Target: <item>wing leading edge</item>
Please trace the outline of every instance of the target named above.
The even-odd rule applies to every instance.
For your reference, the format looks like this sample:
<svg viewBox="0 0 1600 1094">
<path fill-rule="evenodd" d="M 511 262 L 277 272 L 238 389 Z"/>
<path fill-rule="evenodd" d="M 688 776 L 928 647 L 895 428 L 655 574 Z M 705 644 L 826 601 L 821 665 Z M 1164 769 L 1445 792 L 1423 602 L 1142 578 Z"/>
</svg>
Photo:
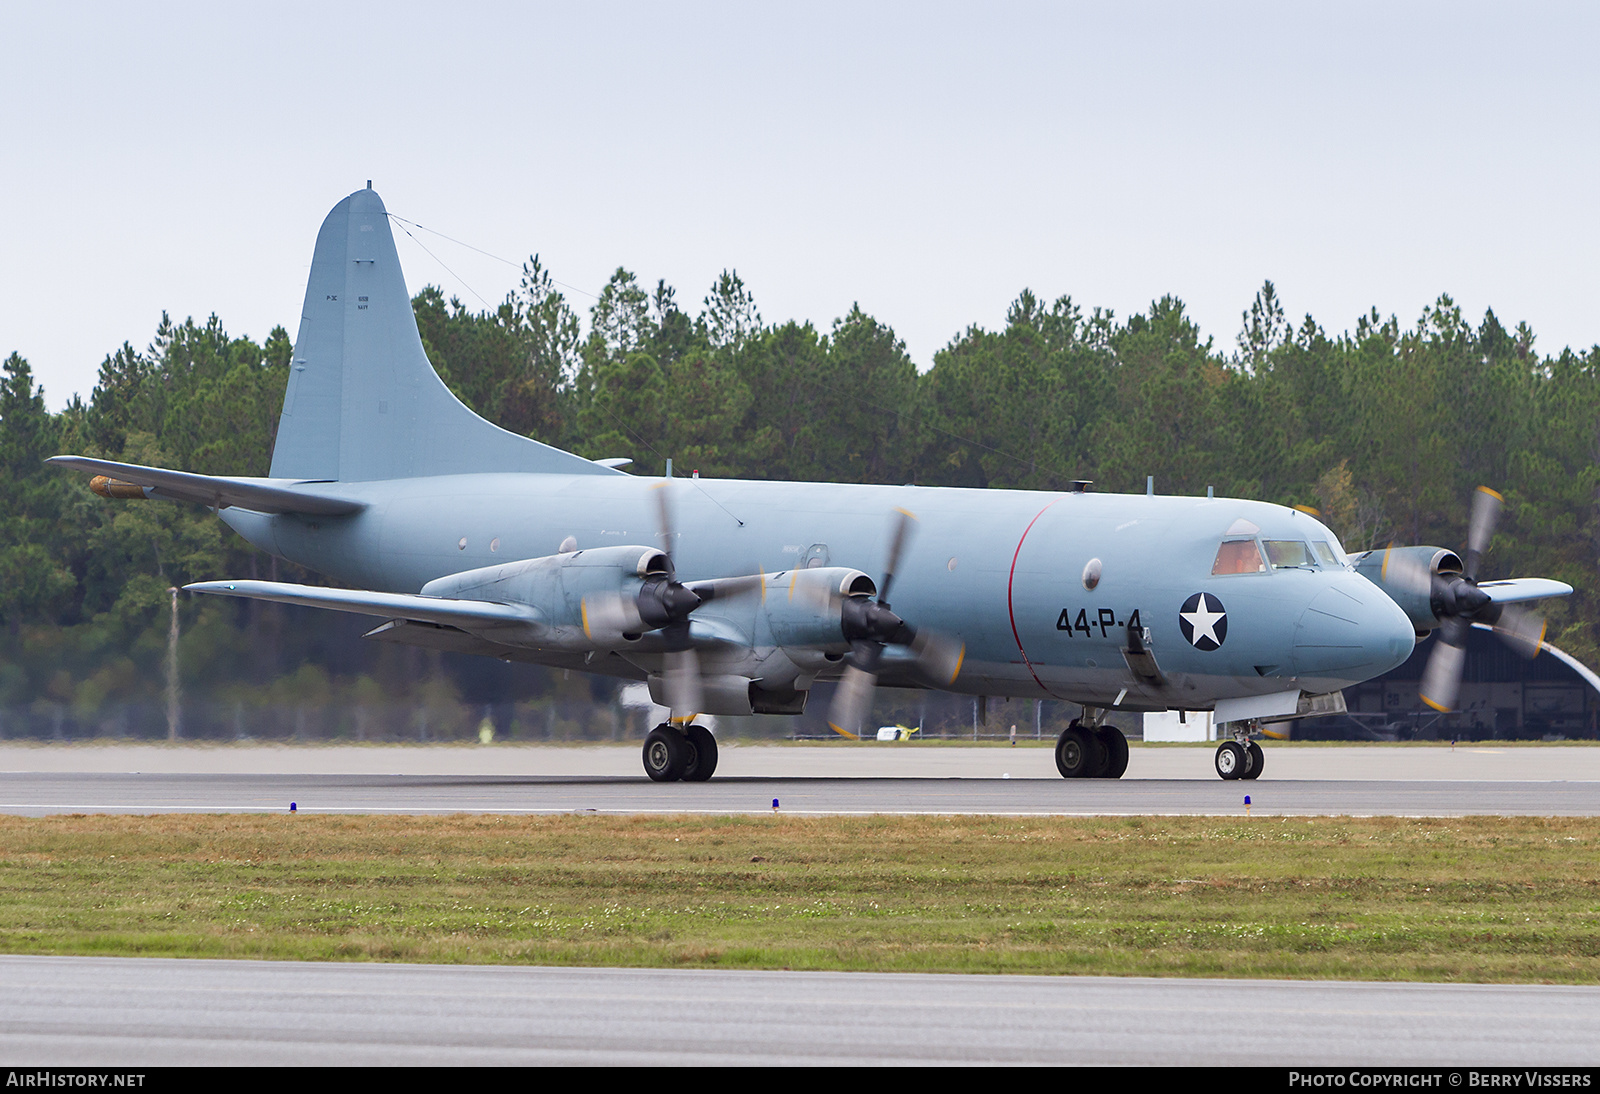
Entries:
<svg viewBox="0 0 1600 1094">
<path fill-rule="evenodd" d="M 1493 603 L 1512 603 L 1552 597 L 1570 596 L 1574 588 L 1565 582 L 1542 578 L 1516 578 L 1481 582 L 1476 587 L 1486 594 Z"/>
<path fill-rule="evenodd" d="M 186 591 L 240 597 L 328 609 L 393 619 L 403 619 L 456 627 L 472 631 L 500 627 L 539 624 L 544 617 L 530 606 L 496 602 L 308 586 L 290 583 L 252 580 L 199 582 L 185 586 Z"/>
<path fill-rule="evenodd" d="M 269 514 L 294 513 L 327 516 L 357 513 L 366 507 L 366 503 L 315 492 L 304 487 L 323 485 L 302 480 L 243 477 L 218 477 L 64 454 L 47 459 L 48 464 L 92 472 L 98 477 L 90 487 L 108 498 L 136 496 L 117 488 L 137 488 L 137 496 L 199 503 L 214 508 L 236 507 Z"/>
</svg>

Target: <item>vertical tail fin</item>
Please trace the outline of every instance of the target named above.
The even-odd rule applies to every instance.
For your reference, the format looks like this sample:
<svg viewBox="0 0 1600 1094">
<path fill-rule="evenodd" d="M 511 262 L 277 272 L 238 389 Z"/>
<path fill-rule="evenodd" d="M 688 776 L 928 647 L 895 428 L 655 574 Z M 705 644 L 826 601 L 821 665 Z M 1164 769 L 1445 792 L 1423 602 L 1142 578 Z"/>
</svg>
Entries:
<svg viewBox="0 0 1600 1094">
<path fill-rule="evenodd" d="M 385 207 L 371 188 L 354 192 L 330 211 L 318 235 L 270 472 L 273 478 L 356 481 L 495 471 L 612 474 L 616 472 L 569 453 L 503 430 L 476 415 L 450 392 L 427 359 L 419 335 Z"/>
</svg>

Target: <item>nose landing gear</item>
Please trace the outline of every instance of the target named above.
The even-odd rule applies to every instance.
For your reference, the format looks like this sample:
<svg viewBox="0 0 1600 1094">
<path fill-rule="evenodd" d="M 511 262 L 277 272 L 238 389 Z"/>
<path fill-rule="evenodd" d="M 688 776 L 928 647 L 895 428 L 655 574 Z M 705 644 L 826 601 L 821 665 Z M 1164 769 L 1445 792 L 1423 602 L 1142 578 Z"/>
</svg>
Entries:
<svg viewBox="0 0 1600 1094">
<path fill-rule="evenodd" d="M 1234 730 L 1235 739 L 1220 744 L 1216 752 L 1214 762 L 1217 773 L 1223 780 L 1253 780 L 1258 778 L 1264 766 L 1264 752 L 1257 743 L 1249 739 L 1250 729 L 1260 727 L 1257 722 L 1234 723 L 1240 727 Z"/>
<path fill-rule="evenodd" d="M 643 744 L 643 764 L 649 779 L 659 782 L 680 781 L 705 781 L 711 778 L 717 764 L 718 754 L 715 738 L 704 726 L 692 723 L 681 728 L 670 723 L 661 723 L 648 734 Z"/>
</svg>

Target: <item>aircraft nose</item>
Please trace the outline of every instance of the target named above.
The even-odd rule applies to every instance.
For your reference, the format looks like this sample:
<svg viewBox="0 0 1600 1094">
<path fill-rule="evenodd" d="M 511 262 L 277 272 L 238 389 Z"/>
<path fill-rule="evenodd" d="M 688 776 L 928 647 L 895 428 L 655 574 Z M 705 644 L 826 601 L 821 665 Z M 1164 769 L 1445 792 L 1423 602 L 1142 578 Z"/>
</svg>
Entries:
<svg viewBox="0 0 1600 1094">
<path fill-rule="evenodd" d="M 1408 617 L 1380 588 L 1357 574 L 1330 574 L 1331 581 L 1316 593 L 1296 623 L 1292 659 L 1298 676 L 1329 676 L 1355 681 L 1373 678 L 1407 661 L 1415 645 L 1414 630 Z"/>
</svg>

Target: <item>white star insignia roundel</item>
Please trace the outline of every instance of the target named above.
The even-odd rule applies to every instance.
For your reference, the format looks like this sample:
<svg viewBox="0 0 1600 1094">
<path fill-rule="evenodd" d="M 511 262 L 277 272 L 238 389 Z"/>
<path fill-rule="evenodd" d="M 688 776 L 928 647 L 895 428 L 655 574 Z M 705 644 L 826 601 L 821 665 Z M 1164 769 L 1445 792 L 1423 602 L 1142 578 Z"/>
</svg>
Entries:
<svg viewBox="0 0 1600 1094">
<path fill-rule="evenodd" d="M 1211 651 L 1219 648 L 1225 640 L 1227 631 L 1227 617 L 1221 601 L 1214 596 L 1204 593 L 1196 593 L 1187 599 L 1180 610 L 1180 628 L 1186 640 L 1200 651 Z"/>
</svg>

